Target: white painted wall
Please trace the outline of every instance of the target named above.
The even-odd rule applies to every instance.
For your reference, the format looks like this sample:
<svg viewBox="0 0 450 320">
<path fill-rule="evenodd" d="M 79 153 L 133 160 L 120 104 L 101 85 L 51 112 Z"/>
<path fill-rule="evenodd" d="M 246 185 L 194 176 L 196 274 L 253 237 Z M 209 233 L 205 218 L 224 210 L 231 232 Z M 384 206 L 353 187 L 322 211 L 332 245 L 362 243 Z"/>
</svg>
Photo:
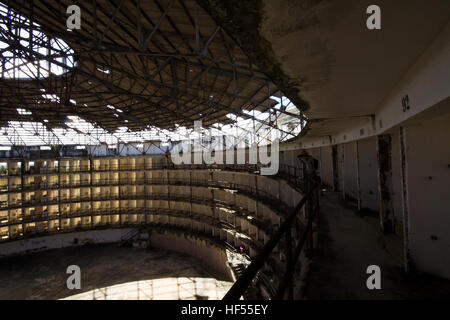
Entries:
<svg viewBox="0 0 450 320">
<path fill-rule="evenodd" d="M 320 135 L 302 138 L 300 147 L 307 148 L 313 148 L 318 145 L 340 144 L 382 134 L 394 128 L 410 118 L 415 116 L 450 97 L 450 77 L 448 76 L 450 68 L 450 23 L 448 23 L 429 45 L 429 46 L 404 75 L 380 104 L 379 108 L 374 117 L 363 117 L 350 120 L 344 119 L 349 124 L 342 127 L 344 128 L 330 136 L 324 135 Z M 405 95 L 409 95 L 411 107 L 404 113 L 402 106 L 402 99 Z"/>
<path fill-rule="evenodd" d="M 348 143 L 344 145 L 344 157 L 343 174 L 344 186 L 345 194 L 355 200 L 358 198 L 357 179 L 357 156 L 356 152 L 357 152 L 356 142 L 351 142 L 353 143 Z"/>
<path fill-rule="evenodd" d="M 406 142 L 407 147 L 406 154 L 407 191 L 409 238 L 411 261 L 419 270 L 450 279 L 450 183 L 450 149 L 449 145 L 450 137 L 450 113 L 423 122 L 405 126 Z"/>
</svg>

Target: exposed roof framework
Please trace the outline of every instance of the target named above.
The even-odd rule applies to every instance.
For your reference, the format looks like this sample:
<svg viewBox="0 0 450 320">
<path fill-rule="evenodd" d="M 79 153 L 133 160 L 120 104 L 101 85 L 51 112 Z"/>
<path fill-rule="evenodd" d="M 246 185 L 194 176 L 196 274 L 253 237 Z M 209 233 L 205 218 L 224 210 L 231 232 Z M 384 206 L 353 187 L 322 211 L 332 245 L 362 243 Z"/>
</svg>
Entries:
<svg viewBox="0 0 450 320">
<path fill-rule="evenodd" d="M 257 69 L 234 42 L 194 0 L 92 0 L 75 3 L 81 8 L 81 30 L 66 30 L 67 9 L 74 1 L 32 0 L 7 0 L 0 2 L 0 51 L 2 58 L 0 65 L 0 124 L 5 138 L 0 140 L 0 144 L 22 145 L 51 144 L 86 144 L 174 139 L 173 133 L 182 128 L 188 135 L 195 122 L 201 120 L 204 127 L 211 127 L 237 137 L 247 132 L 258 136 L 258 142 L 267 139 L 267 131 L 276 130 L 281 140 L 292 138 L 299 132 L 303 122 L 300 113 L 283 95 L 261 70 Z M 28 131 L 38 142 L 22 137 Z M 72 139 L 63 139 L 68 134 Z"/>
</svg>

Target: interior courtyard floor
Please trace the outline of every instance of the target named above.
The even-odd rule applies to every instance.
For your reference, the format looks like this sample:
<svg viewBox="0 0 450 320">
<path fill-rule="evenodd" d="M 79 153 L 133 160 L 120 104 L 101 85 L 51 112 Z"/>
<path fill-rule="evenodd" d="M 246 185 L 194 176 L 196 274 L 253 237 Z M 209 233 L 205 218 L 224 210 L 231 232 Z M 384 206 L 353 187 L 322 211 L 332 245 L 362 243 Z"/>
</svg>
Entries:
<svg viewBox="0 0 450 320">
<path fill-rule="evenodd" d="M 172 300 L 185 299 L 189 300 L 212 299 L 221 299 L 233 284 L 217 275 L 209 272 L 201 262 L 187 255 L 169 251 L 152 248 L 148 250 L 136 248 L 120 247 L 116 243 L 106 245 L 92 245 L 54 250 L 7 258 L 0 260 L 0 300 L 32 299 L 41 300 L 69 299 L 96 300 Z M 78 265 L 81 270 L 81 290 L 71 290 L 67 289 L 66 281 L 70 275 L 66 272 L 68 265 Z"/>
<path fill-rule="evenodd" d="M 331 299 L 335 300 L 350 299 L 361 299 L 365 300 L 380 299 L 439 299 L 450 298 L 450 281 L 422 274 L 405 272 L 403 266 L 403 257 L 402 240 L 396 235 L 382 235 L 379 226 L 376 215 L 364 215 L 357 211 L 354 205 L 341 199 L 341 194 L 328 191 L 324 191 L 321 200 L 321 224 L 319 232 L 319 249 L 309 265 L 309 272 L 304 293 L 304 299 L 316 300 Z M 381 270 L 381 290 L 368 290 L 366 283 L 370 275 L 366 273 L 367 267 L 372 265 L 378 265 Z"/>
</svg>

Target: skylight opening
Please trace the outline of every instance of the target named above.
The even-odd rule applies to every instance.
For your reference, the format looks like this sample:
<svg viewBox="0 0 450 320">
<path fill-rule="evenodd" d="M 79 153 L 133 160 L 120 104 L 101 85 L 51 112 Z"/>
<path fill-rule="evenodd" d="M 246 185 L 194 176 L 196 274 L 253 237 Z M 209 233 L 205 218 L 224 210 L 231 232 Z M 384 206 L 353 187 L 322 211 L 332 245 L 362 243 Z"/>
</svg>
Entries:
<svg viewBox="0 0 450 320">
<path fill-rule="evenodd" d="M 0 34 L 2 34 L 0 41 L 0 48 L 2 51 L 2 55 L 5 60 L 4 64 L 0 64 L 0 74 L 2 74 L 2 79 L 18 79 L 23 80 L 47 78 L 51 75 L 61 75 L 67 72 L 76 66 L 73 55 L 74 51 L 62 40 L 54 37 L 50 37 L 41 31 L 41 26 L 16 12 L 4 4 L 0 2 L 0 17 L 9 20 L 11 24 L 0 23 Z"/>
<path fill-rule="evenodd" d="M 110 74 L 110 71 L 106 69 L 97 68 L 97 71 L 107 74 Z"/>
<path fill-rule="evenodd" d="M 32 115 L 32 112 L 25 109 L 19 108 L 17 108 L 17 113 L 18 111 L 19 115 Z"/>
<path fill-rule="evenodd" d="M 62 127 L 50 128 L 45 124 L 50 122 L 46 119 L 41 119 L 42 123 L 34 121 L 9 121 L 8 125 L 0 128 L 0 146 L 8 146 L 15 145 L 15 141 L 19 141 L 20 145 L 34 146 L 51 145 L 69 145 L 76 146 L 107 145 L 116 150 L 118 144 L 143 144 L 149 141 L 162 141 L 161 147 L 169 147 L 175 142 L 196 139 L 197 135 L 193 128 L 175 124 L 173 130 L 160 129 L 147 124 L 144 129 L 136 131 L 127 127 L 129 120 L 123 118 L 124 111 L 108 104 L 107 109 L 113 110 L 111 117 L 120 118 L 116 121 L 119 125 L 114 131 L 110 131 L 95 122 L 89 122 L 75 115 L 67 116 Z M 211 141 L 219 141 L 218 137 L 224 136 L 227 141 L 238 147 L 244 147 L 249 143 L 256 143 L 260 145 L 268 144 L 278 138 L 282 141 L 293 138 L 301 129 L 299 111 L 288 99 L 283 97 L 283 104 L 277 97 L 279 103 L 272 106 L 271 112 L 264 112 L 253 110 L 244 112 L 249 118 L 244 115 L 238 116 L 234 114 L 226 115 L 231 121 L 227 124 L 215 123 L 204 129 L 208 131 Z M 57 95 L 44 92 L 41 93 L 42 98 L 57 102 L 62 101 Z M 18 115 L 30 116 L 33 114 L 30 110 L 23 108 L 17 108 Z M 277 129 L 270 127 L 269 123 L 276 125 Z"/>
<path fill-rule="evenodd" d="M 43 94 L 42 96 L 43 98 L 51 101 L 51 102 L 55 102 L 59 103 L 60 102 L 60 98 L 56 95 L 52 94 Z"/>
</svg>

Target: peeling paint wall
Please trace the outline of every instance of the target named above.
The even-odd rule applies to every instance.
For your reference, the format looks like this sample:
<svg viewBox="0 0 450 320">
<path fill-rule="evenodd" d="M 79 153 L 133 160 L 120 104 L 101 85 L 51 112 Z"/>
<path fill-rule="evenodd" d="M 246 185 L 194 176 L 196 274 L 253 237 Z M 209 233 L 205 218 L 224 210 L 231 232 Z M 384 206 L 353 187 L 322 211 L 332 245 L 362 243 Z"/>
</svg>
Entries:
<svg viewBox="0 0 450 320">
<path fill-rule="evenodd" d="M 391 133 L 392 139 L 392 153 L 391 151 L 392 159 L 392 192 L 391 197 L 394 214 L 396 234 L 402 235 L 403 229 L 403 214 L 402 199 L 401 170 L 400 137 L 399 130 L 398 128 Z"/>
<path fill-rule="evenodd" d="M 376 137 L 367 139 L 358 141 L 359 155 L 359 164 L 360 186 L 360 194 L 361 206 L 363 209 L 367 209 L 377 211 L 379 210 L 378 178 L 377 164 Z"/>
</svg>

